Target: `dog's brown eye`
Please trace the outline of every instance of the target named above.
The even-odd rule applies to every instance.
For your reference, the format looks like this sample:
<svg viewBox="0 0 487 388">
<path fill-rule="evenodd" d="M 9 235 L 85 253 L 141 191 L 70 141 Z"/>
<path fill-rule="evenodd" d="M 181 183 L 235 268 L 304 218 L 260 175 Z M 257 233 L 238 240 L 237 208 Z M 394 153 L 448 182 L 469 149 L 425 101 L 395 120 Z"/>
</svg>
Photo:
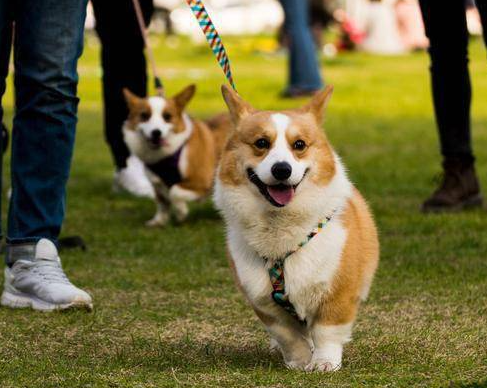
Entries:
<svg viewBox="0 0 487 388">
<path fill-rule="evenodd" d="M 306 143 L 302 140 L 298 140 L 294 142 L 293 147 L 296 150 L 304 150 L 306 146 Z"/>
<path fill-rule="evenodd" d="M 254 144 L 256 148 L 261 149 L 268 149 L 270 146 L 270 144 L 268 140 L 264 138 L 259 138 Z"/>
<path fill-rule="evenodd" d="M 163 115 L 163 119 L 168 122 L 172 119 L 172 117 L 171 113 L 167 112 L 164 112 Z"/>
<path fill-rule="evenodd" d="M 143 121 L 148 121 L 150 118 L 151 114 L 147 112 L 144 112 L 140 113 L 140 119 Z"/>
</svg>

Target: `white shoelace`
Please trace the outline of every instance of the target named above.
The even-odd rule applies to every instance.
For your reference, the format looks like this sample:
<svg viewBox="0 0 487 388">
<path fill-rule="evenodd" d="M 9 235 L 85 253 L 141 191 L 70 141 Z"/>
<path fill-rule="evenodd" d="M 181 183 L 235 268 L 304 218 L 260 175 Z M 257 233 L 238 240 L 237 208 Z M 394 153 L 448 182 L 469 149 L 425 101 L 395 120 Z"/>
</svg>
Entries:
<svg viewBox="0 0 487 388">
<path fill-rule="evenodd" d="M 71 284 L 69 280 L 65 274 L 59 262 L 51 260 L 41 259 L 37 259 L 30 267 L 33 273 L 41 277 L 45 281 L 50 283 L 65 284 Z"/>
</svg>

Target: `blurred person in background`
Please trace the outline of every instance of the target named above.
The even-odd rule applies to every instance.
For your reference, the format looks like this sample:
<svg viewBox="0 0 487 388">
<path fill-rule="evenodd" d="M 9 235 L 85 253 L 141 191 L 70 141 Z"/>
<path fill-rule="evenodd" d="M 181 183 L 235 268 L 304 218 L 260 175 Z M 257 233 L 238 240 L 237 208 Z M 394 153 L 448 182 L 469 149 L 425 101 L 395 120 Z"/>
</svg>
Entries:
<svg viewBox="0 0 487 388">
<path fill-rule="evenodd" d="M 78 103 L 77 92 L 78 77 L 77 62 L 82 52 L 87 0 L 0 0 L 0 99 L 5 92 L 13 34 L 14 58 L 15 111 L 13 125 L 11 168 L 12 192 L 9 206 L 7 231 L 6 264 L 1 304 L 13 308 L 23 308 L 30 307 L 37 310 L 47 310 L 74 308 L 92 308 L 91 296 L 72 284 L 63 271 L 56 245 L 65 214 L 65 197 L 74 145 Z M 0 123 L 4 114 L 0 104 Z"/>
<path fill-rule="evenodd" d="M 398 0 L 395 4 L 395 8 L 399 32 L 403 43 L 406 49 L 412 51 L 425 49 L 430 45 L 424 31 L 424 26 L 421 19 L 421 15 L 418 0 Z"/>
<path fill-rule="evenodd" d="M 465 0 L 450 0 L 446 1 L 430 0 L 420 0 L 420 5 L 425 27 L 426 34 L 430 42 L 429 54 L 431 61 L 431 78 L 434 107 L 439 134 L 443 159 L 443 176 L 442 181 L 436 191 L 423 203 L 422 210 L 426 212 L 434 212 L 460 210 L 469 207 L 480 207 L 483 200 L 474 164 L 475 160 L 472 148 L 470 121 L 471 87 L 468 66 L 468 34 L 466 16 Z M 487 42 L 487 4 L 486 0 L 479 0 L 477 4 L 483 26 L 484 41 Z"/>
<path fill-rule="evenodd" d="M 289 38 L 289 52 L 290 50 L 288 86 L 283 92 L 283 96 L 292 98 L 297 97 L 311 95 L 322 88 L 323 84 L 317 59 L 315 49 L 313 38 L 309 23 L 309 4 L 307 0 L 279 0 L 284 10 L 285 16 L 284 28 Z"/>
<path fill-rule="evenodd" d="M 378 0 L 370 0 L 366 11 L 364 30 L 365 34 L 365 38 L 359 47 L 364 51 L 377 54 L 392 55 L 402 54 L 406 52 L 406 48 L 400 36 L 398 22 L 394 6 L 389 2 Z"/>
<path fill-rule="evenodd" d="M 317 50 L 322 50 L 324 44 L 323 41 L 323 34 L 325 29 L 334 21 L 333 16 L 326 6 L 325 4 L 325 0 L 310 0 L 309 13 L 309 21 L 312 34 Z"/>
<path fill-rule="evenodd" d="M 154 197 L 153 188 L 145 174 L 142 162 L 130 153 L 123 138 L 122 125 L 128 116 L 128 109 L 122 91 L 124 86 L 140 97 L 147 96 L 147 71 L 143 40 L 132 0 L 119 0 L 115 2 L 104 0 L 91 0 L 96 21 L 96 30 L 101 43 L 101 59 L 103 72 L 104 123 L 105 137 L 111 151 L 115 166 L 114 185 L 115 190 L 122 190 L 139 197 Z M 154 8 L 152 0 L 139 0 L 146 25 L 150 23 Z"/>
</svg>

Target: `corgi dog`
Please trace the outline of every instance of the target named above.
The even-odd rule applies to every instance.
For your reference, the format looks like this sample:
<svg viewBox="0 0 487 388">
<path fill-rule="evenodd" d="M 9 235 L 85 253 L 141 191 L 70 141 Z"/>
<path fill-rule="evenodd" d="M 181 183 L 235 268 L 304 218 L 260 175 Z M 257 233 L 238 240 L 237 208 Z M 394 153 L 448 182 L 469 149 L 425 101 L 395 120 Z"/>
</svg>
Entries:
<svg viewBox="0 0 487 388">
<path fill-rule="evenodd" d="M 203 199 L 209 194 L 213 186 L 214 175 L 219 155 L 226 137 L 226 132 L 231 124 L 229 115 L 220 115 L 206 122 L 193 119 L 184 110 L 195 93 L 196 85 L 190 85 L 171 98 L 156 97 L 140 98 L 127 89 L 123 91 L 129 110 L 129 115 L 123 126 L 124 139 L 132 154 L 136 155 L 144 163 L 146 173 L 154 188 L 156 195 L 157 210 L 153 218 L 145 224 L 151 227 L 165 226 L 169 221 L 172 213 L 177 221 L 182 222 L 188 215 L 188 202 Z"/>
<path fill-rule="evenodd" d="M 348 179 L 345 168 L 322 131 L 322 119 L 333 89 L 329 87 L 315 95 L 309 104 L 299 109 L 276 112 L 256 110 L 229 87 L 223 86 L 222 93 L 234 123 L 220 160 L 215 181 L 214 200 L 226 223 L 228 249 L 230 262 L 237 284 L 270 334 L 271 348 L 280 349 L 287 367 L 309 371 L 333 371 L 341 368 L 343 345 L 351 339 L 352 328 L 360 301 L 366 300 L 379 260 L 379 243 L 375 224 L 369 208 L 359 192 Z"/>
</svg>

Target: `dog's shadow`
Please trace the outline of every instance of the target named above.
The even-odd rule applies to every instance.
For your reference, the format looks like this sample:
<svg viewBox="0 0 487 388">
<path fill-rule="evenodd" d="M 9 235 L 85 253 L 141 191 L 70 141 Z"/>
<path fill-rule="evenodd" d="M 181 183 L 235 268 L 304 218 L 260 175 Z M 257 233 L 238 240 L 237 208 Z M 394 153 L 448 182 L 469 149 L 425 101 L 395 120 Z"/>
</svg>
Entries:
<svg viewBox="0 0 487 388">
<path fill-rule="evenodd" d="M 183 222 L 192 222 L 204 220 L 221 220 L 220 214 L 213 205 L 212 200 L 207 200 L 203 202 L 191 204 L 189 213 L 188 218 Z"/>
<path fill-rule="evenodd" d="M 186 372 L 207 371 L 216 367 L 231 369 L 245 370 L 266 369 L 264 370 L 280 369 L 284 367 L 281 359 L 277 353 L 270 352 L 268 348 L 255 345 L 225 345 L 215 342 L 202 343 L 189 340 L 161 342 L 151 344 L 149 352 L 145 345 L 138 353 L 131 351 L 124 355 L 123 352 L 116 355 L 119 362 L 139 365 L 149 370 L 160 370 Z"/>
</svg>

